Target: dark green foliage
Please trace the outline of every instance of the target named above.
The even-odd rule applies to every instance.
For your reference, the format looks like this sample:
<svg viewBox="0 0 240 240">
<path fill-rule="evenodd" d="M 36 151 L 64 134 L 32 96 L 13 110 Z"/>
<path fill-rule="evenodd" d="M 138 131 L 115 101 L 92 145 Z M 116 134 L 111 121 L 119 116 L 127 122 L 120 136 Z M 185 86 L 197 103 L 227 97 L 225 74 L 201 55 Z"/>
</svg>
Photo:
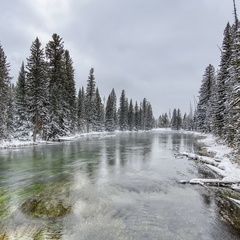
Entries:
<svg viewBox="0 0 240 240">
<path fill-rule="evenodd" d="M 171 122 L 171 129 L 176 130 L 180 130 L 182 127 L 182 119 L 180 109 L 176 110 L 175 108 L 173 111 Z"/>
<path fill-rule="evenodd" d="M 128 123 L 129 129 L 130 131 L 134 130 L 134 124 L 135 120 L 134 116 L 135 117 L 133 105 L 132 100 L 131 98 L 129 105 L 128 118 Z"/>
<path fill-rule="evenodd" d="M 106 106 L 105 121 L 105 130 L 108 131 L 112 131 L 116 130 L 117 124 L 117 117 L 116 100 L 116 95 L 114 90 L 113 88 L 107 100 Z"/>
<path fill-rule="evenodd" d="M 0 46 L 0 100 L 1 98 L 0 105 L 0 140 L 2 139 L 9 138 L 9 131 L 8 133 L 9 127 L 9 119 L 10 121 L 9 116 L 11 109 L 9 109 L 9 105 L 11 93 L 11 78 L 9 73 L 10 71 L 10 65 L 11 64 L 7 63 L 7 58 L 1 45 Z"/>
<path fill-rule="evenodd" d="M 66 98 L 67 95 L 68 97 L 67 88 L 68 77 L 72 76 L 67 76 L 66 67 L 66 57 L 63 42 L 59 35 L 53 33 L 52 39 L 46 46 L 46 54 L 48 66 L 49 90 L 49 111 L 48 134 L 48 138 L 52 139 L 56 139 L 60 136 L 63 136 L 71 132 L 71 124 L 69 121 L 69 117 L 71 114 L 69 107 L 68 101 Z"/>
<path fill-rule="evenodd" d="M 80 132 L 85 132 L 86 130 L 85 112 L 85 92 L 83 86 L 82 89 L 79 89 L 78 97 L 77 108 L 77 130 Z"/>
<path fill-rule="evenodd" d="M 48 112 L 48 79 L 46 73 L 46 66 L 44 50 L 41 47 L 41 43 L 37 37 L 32 44 L 30 49 L 31 53 L 30 57 L 27 60 L 27 66 L 26 64 L 27 71 L 26 92 L 26 96 L 28 108 L 28 116 L 31 123 L 32 123 L 33 141 L 36 141 L 37 134 L 40 134 L 44 138 L 46 138 L 43 133 L 47 132 Z"/>
<path fill-rule="evenodd" d="M 65 59 L 65 61 L 66 81 L 64 82 L 65 88 L 66 93 L 64 97 L 64 102 L 66 102 L 66 107 L 69 111 L 68 112 L 67 120 L 70 127 L 70 131 L 73 133 L 75 129 L 76 119 L 76 91 L 75 86 L 74 73 L 73 62 L 71 58 L 68 50 L 65 50 L 64 61 Z"/>
<path fill-rule="evenodd" d="M 139 130 L 140 128 L 140 115 L 138 103 L 136 101 L 134 109 L 134 122 L 135 130 Z"/>
<path fill-rule="evenodd" d="M 168 119 L 168 115 L 166 112 L 164 115 L 163 113 L 160 117 L 159 115 L 158 123 L 158 127 L 161 128 L 168 128 L 170 124 L 169 117 Z"/>
<path fill-rule="evenodd" d="M 119 115 L 119 129 L 122 131 L 124 131 L 128 129 L 128 101 L 125 95 L 125 90 L 122 90 L 121 96 L 120 98 Z"/>
<path fill-rule="evenodd" d="M 95 123 L 96 117 L 95 105 L 96 101 L 95 99 L 96 97 L 95 81 L 94 72 L 94 68 L 91 68 L 90 71 L 87 82 L 86 94 L 85 101 L 85 112 L 86 120 L 87 132 L 89 132 L 93 130 L 93 127 Z"/>
<path fill-rule="evenodd" d="M 97 131 L 104 131 L 104 106 L 103 106 L 101 98 L 99 92 L 98 88 L 96 89 L 95 106 L 95 113 L 94 130 Z"/>
<path fill-rule="evenodd" d="M 197 129 L 202 132 L 211 132 L 212 128 L 213 118 L 212 120 L 213 112 L 213 107 L 214 101 L 213 103 L 214 94 L 213 96 L 215 84 L 215 70 L 213 66 L 214 65 L 209 64 L 207 67 L 203 76 L 202 84 L 199 92 L 200 96 L 199 97 L 199 101 L 197 107 L 197 120 L 196 118 L 197 124 Z"/>
</svg>

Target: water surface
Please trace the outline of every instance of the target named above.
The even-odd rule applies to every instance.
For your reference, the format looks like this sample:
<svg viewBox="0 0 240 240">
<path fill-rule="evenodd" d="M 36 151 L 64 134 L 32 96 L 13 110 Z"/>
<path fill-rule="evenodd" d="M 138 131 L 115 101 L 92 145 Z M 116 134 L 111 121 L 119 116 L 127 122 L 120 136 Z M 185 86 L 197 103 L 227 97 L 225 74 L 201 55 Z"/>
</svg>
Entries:
<svg viewBox="0 0 240 240">
<path fill-rule="evenodd" d="M 0 151 L 0 238 L 3 236 L 15 239 L 73 239 L 163 239 L 174 240 L 187 239 L 191 240 L 230 239 L 239 239 L 239 232 L 222 220 L 212 191 L 201 186 L 193 185 L 180 185 L 176 180 L 189 179 L 202 176 L 202 168 L 186 158 L 177 156 L 177 151 L 195 151 L 194 136 L 180 133 L 152 131 L 154 132 L 128 133 L 120 133 L 115 136 L 102 139 L 94 139 L 69 142 Z M 45 194 L 69 207 L 70 211 L 58 217 L 35 217 L 21 208 L 22 204 L 40 193 Z"/>
</svg>

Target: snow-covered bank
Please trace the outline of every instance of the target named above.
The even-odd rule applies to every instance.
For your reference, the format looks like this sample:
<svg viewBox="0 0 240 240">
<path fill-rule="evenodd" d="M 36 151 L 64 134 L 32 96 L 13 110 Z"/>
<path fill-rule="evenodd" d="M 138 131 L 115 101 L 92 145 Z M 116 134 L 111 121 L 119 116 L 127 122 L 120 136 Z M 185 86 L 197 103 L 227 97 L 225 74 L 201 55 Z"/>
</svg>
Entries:
<svg viewBox="0 0 240 240">
<path fill-rule="evenodd" d="M 221 179 L 216 179 L 215 182 L 218 183 L 232 183 L 232 187 L 237 188 L 233 183 L 240 184 L 240 169 L 239 165 L 236 161 L 236 155 L 234 159 L 232 154 L 233 150 L 211 134 L 201 134 L 197 133 L 198 136 L 205 137 L 198 140 L 203 145 L 207 152 L 212 154 L 215 156 L 213 157 L 201 156 L 193 153 L 183 152 L 179 154 L 184 155 L 192 159 L 198 160 L 204 164 L 213 171 L 219 175 Z M 214 182 L 214 180 L 210 181 L 207 179 L 193 179 L 188 182 L 193 183 L 203 183 L 201 184 L 207 183 Z"/>
<path fill-rule="evenodd" d="M 8 141 L 4 140 L 0 141 L 0 149 L 13 148 L 25 147 L 30 146 L 36 145 L 51 144 L 55 144 L 59 142 L 68 141 L 76 141 L 82 139 L 91 139 L 95 138 L 100 139 L 108 137 L 112 137 L 115 136 L 115 133 L 105 132 L 93 132 L 89 133 L 82 133 L 69 136 L 61 137 L 56 141 L 47 141 L 37 140 L 36 142 L 30 141 L 20 140 L 14 139 L 10 141 Z"/>
</svg>

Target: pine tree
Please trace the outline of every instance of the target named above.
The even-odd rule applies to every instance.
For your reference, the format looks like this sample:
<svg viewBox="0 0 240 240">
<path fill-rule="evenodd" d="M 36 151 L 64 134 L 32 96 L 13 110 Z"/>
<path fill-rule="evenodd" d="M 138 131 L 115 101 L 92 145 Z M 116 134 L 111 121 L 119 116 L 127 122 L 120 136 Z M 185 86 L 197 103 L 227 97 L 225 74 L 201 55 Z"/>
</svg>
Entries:
<svg viewBox="0 0 240 240">
<path fill-rule="evenodd" d="M 224 134 L 224 129 L 226 124 L 227 126 L 227 119 L 226 119 L 228 108 L 227 110 L 228 81 L 230 77 L 229 66 L 230 66 L 232 51 L 232 43 L 231 28 L 229 23 L 228 23 L 224 31 L 224 37 L 222 47 L 221 57 L 220 68 L 217 75 L 216 92 L 214 110 L 213 121 L 214 119 L 214 133 L 218 135 L 219 136 L 223 136 Z"/>
<path fill-rule="evenodd" d="M 182 118 L 180 109 L 178 109 L 177 112 L 177 126 L 176 124 L 177 130 L 180 130 L 182 127 Z"/>
<path fill-rule="evenodd" d="M 95 106 L 95 112 L 96 110 L 95 117 L 96 115 L 95 122 L 94 130 L 99 132 L 100 131 L 104 131 L 104 107 L 102 103 L 102 100 L 100 96 L 98 88 L 96 88 Z"/>
<path fill-rule="evenodd" d="M 96 111 L 95 100 L 96 96 L 95 81 L 94 72 L 94 68 L 91 68 L 90 71 L 87 83 L 86 93 L 85 102 L 85 110 L 86 118 L 87 132 L 88 132 L 92 131 L 96 120 Z"/>
<path fill-rule="evenodd" d="M 229 122 L 229 126 L 230 130 L 228 134 L 228 140 L 230 143 L 234 143 L 234 145 L 236 149 L 240 149 L 240 27 L 239 24 L 236 32 L 234 36 L 233 45 L 233 53 L 231 61 L 231 80 L 230 80 L 232 87 L 232 91 L 229 97 L 230 98 L 229 103 L 229 113 L 230 117 Z"/>
<path fill-rule="evenodd" d="M 0 140 L 2 139 L 9 138 L 8 129 L 8 124 L 9 118 L 8 120 L 9 112 L 9 98 L 11 90 L 11 84 L 10 69 L 10 65 L 11 64 L 7 63 L 7 58 L 3 49 L 1 45 L 0 46 L 0 100 L 1 98 L 0 105 Z"/>
<path fill-rule="evenodd" d="M 134 115 L 134 110 L 132 100 L 131 98 L 129 105 L 128 118 L 128 123 L 129 129 L 130 131 L 134 130 L 134 120 L 135 122 Z"/>
<path fill-rule="evenodd" d="M 105 116 L 105 130 L 108 131 L 114 131 L 116 129 L 117 123 L 117 118 L 116 101 L 116 96 L 115 91 L 113 88 L 109 96 L 108 97 L 106 105 Z"/>
<path fill-rule="evenodd" d="M 27 95 L 26 76 L 25 66 L 23 61 L 19 72 L 19 74 L 18 79 L 15 90 L 15 94 L 16 114 L 15 119 L 16 117 L 15 124 L 15 128 L 16 134 L 15 132 L 15 137 L 28 139 L 29 135 L 30 127 L 28 121 L 28 114 Z"/>
<path fill-rule="evenodd" d="M 148 102 L 147 103 L 147 112 L 146 116 L 147 114 L 146 121 L 146 130 L 151 130 L 154 126 L 154 120 L 152 108 L 151 104 Z"/>
<path fill-rule="evenodd" d="M 72 133 L 74 132 L 76 124 L 76 91 L 75 86 L 74 73 L 73 62 L 70 56 L 70 54 L 68 50 L 65 50 L 64 60 L 65 60 L 66 77 L 65 88 L 66 93 L 64 97 L 64 101 L 66 102 L 66 107 L 69 111 L 69 115 L 67 116 L 67 120 L 69 123 L 70 129 Z"/>
<path fill-rule="evenodd" d="M 134 109 L 134 119 L 135 125 L 134 123 L 134 128 L 137 132 L 140 128 L 140 116 L 139 109 L 137 101 L 136 101 Z"/>
<path fill-rule="evenodd" d="M 46 54 L 48 65 L 49 90 L 49 112 L 50 116 L 48 127 L 48 138 L 52 139 L 56 139 L 60 136 L 68 135 L 71 131 L 71 128 L 68 116 L 70 116 L 70 109 L 68 108 L 68 104 L 65 97 L 67 94 L 66 86 L 67 78 L 66 69 L 65 52 L 62 38 L 56 34 L 52 34 L 52 40 L 47 43 L 46 48 Z"/>
<path fill-rule="evenodd" d="M 78 94 L 77 113 L 77 128 L 79 132 L 85 132 L 86 130 L 86 122 L 85 118 L 86 120 L 85 111 L 85 92 L 83 86 L 81 90 L 80 88 Z"/>
<path fill-rule="evenodd" d="M 177 124 L 178 126 L 177 120 L 178 122 L 177 117 L 177 111 L 175 108 L 173 111 L 171 122 L 171 129 L 173 130 L 177 130 Z"/>
<path fill-rule="evenodd" d="M 119 115 L 119 129 L 122 131 L 124 131 L 128 129 L 128 101 L 125 95 L 125 90 L 122 90 L 122 92 L 120 98 Z"/>
<path fill-rule="evenodd" d="M 26 64 L 27 72 L 27 80 L 26 84 L 27 96 L 27 100 L 29 119 L 32 123 L 33 141 L 35 142 L 38 134 L 40 134 L 43 138 L 47 137 L 43 134 L 47 132 L 48 112 L 48 80 L 46 76 L 46 65 L 45 58 L 44 49 L 41 48 L 41 43 L 37 37 L 32 44 L 30 50 L 31 54 L 27 61 L 27 66 Z"/>
<path fill-rule="evenodd" d="M 213 66 L 214 65 L 209 64 L 204 73 L 201 87 L 199 92 L 200 96 L 199 97 L 199 101 L 197 107 L 197 129 L 202 132 L 211 132 L 212 128 L 213 121 L 212 117 L 213 113 L 213 97 L 212 99 L 215 83 L 215 70 Z"/>
</svg>

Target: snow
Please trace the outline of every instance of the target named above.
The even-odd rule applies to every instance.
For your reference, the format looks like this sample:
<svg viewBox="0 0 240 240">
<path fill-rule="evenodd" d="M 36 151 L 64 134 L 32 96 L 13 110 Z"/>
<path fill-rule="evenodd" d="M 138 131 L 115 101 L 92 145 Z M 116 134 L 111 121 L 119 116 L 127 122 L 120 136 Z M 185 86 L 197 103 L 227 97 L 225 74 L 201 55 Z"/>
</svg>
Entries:
<svg viewBox="0 0 240 240">
<path fill-rule="evenodd" d="M 211 134 L 201 134 L 193 132 L 192 133 L 203 137 L 205 137 L 197 141 L 203 144 L 206 149 L 208 153 L 213 153 L 214 157 L 199 156 L 198 154 L 184 152 L 179 154 L 189 157 L 189 158 L 201 161 L 206 166 L 216 173 L 222 178 L 220 182 L 230 182 L 237 183 L 232 185 L 232 188 L 236 189 L 240 189 L 240 185 L 236 184 L 240 182 L 240 169 L 239 164 L 234 162 L 233 154 L 230 154 L 234 151 L 216 137 Z M 209 179 L 196 179 L 192 179 L 189 183 L 197 183 L 204 184 L 204 182 L 209 182 Z M 214 179 L 216 183 L 219 180 Z"/>
<path fill-rule="evenodd" d="M 4 140 L 0 141 L 0 149 L 12 148 L 16 148 L 30 146 L 36 145 L 51 144 L 55 144 L 61 141 L 75 141 L 81 139 L 90 139 L 95 138 L 99 139 L 112 137 L 115 136 L 115 133 L 107 132 L 93 132 L 89 133 L 82 133 L 70 136 L 59 137 L 58 141 L 41 141 L 39 140 L 35 142 L 31 141 L 26 141 L 14 139 L 10 141 L 8 141 Z"/>
</svg>

